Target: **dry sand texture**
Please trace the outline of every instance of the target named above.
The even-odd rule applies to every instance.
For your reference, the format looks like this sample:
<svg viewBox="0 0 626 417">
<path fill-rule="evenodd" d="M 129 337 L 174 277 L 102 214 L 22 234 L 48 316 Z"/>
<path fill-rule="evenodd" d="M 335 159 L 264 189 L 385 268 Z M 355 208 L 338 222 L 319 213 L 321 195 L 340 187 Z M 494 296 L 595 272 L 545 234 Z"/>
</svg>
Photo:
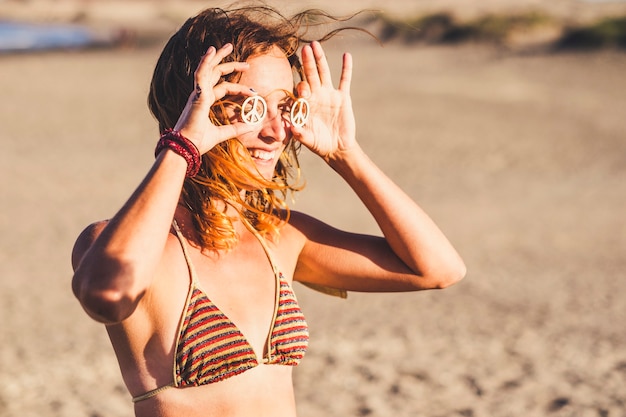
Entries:
<svg viewBox="0 0 626 417">
<path fill-rule="evenodd" d="M 381 47 L 360 36 L 350 35 L 328 46 L 336 69 L 339 51 L 350 49 L 356 59 L 353 92 L 362 144 L 378 164 L 433 215 L 462 253 L 470 270 L 466 280 L 446 291 L 390 295 L 351 295 L 347 301 L 328 298 L 298 286 L 298 294 L 310 323 L 313 337 L 309 354 L 295 375 L 300 416 L 429 416 L 503 417 L 514 416 L 626 416 L 626 256 L 626 123 L 626 54 L 613 52 L 548 55 L 509 54 L 479 46 L 411 48 L 393 43 Z M 160 47 L 0 56 L 0 156 L 2 201 L 0 263 L 1 284 L 0 417 L 78 416 L 129 417 L 133 411 L 103 329 L 85 316 L 71 294 L 69 256 L 74 239 L 86 223 L 111 216 L 142 177 L 151 163 L 156 127 L 145 107 L 148 82 Z M 302 156 L 308 186 L 294 205 L 342 228 L 377 232 L 369 217 L 335 175 L 310 156 Z M 407 5 L 435 2 L 400 2 Z"/>
</svg>

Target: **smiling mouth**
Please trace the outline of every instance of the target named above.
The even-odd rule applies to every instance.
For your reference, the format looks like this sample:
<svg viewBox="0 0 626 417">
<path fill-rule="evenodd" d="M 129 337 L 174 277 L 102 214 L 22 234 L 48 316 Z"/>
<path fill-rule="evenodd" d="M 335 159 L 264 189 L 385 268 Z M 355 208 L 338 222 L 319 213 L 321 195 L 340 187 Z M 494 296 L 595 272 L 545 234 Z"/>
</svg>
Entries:
<svg viewBox="0 0 626 417">
<path fill-rule="evenodd" d="M 252 158 L 257 161 L 266 162 L 272 161 L 274 159 L 276 155 L 276 151 L 265 151 L 258 149 L 249 149 L 249 152 Z"/>
</svg>

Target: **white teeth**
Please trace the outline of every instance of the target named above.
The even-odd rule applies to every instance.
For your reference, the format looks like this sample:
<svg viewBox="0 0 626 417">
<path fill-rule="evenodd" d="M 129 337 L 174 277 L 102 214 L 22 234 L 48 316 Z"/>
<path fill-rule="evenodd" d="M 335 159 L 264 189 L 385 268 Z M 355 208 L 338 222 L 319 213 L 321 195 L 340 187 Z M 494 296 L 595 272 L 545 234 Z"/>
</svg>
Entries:
<svg viewBox="0 0 626 417">
<path fill-rule="evenodd" d="M 272 160 L 275 156 L 275 151 L 273 151 L 269 152 L 256 149 L 252 149 L 254 150 L 250 150 L 250 154 L 254 159 L 258 159 L 264 161 L 268 161 Z"/>
</svg>

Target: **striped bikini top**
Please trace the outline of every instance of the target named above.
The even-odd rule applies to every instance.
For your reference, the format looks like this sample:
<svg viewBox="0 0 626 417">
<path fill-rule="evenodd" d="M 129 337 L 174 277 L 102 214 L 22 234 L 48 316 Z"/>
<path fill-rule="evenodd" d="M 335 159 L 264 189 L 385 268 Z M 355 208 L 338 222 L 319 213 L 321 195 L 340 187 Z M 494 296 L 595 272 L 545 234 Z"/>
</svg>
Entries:
<svg viewBox="0 0 626 417">
<path fill-rule="evenodd" d="M 133 398 L 133 402 L 145 400 L 170 387 L 180 388 L 204 385 L 221 381 L 244 372 L 257 366 L 259 362 L 250 344 L 243 334 L 229 318 L 214 304 L 200 287 L 188 252 L 187 245 L 178 226 L 174 221 L 174 228 L 181 245 L 190 275 L 190 286 L 177 333 L 176 348 L 174 353 L 173 382 Z M 299 364 L 306 351 L 309 337 L 306 321 L 289 284 L 273 262 L 268 248 L 262 237 L 257 235 L 274 271 L 276 286 L 274 312 L 266 343 L 265 351 L 262 360 L 264 364 L 270 364 L 294 366 Z"/>
</svg>

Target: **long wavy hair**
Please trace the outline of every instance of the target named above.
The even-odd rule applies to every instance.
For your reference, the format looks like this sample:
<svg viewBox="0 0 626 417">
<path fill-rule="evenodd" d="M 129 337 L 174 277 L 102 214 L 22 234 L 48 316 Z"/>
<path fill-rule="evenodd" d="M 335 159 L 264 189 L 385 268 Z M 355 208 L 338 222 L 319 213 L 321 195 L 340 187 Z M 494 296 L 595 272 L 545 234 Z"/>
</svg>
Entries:
<svg viewBox="0 0 626 417">
<path fill-rule="evenodd" d="M 211 45 L 218 49 L 227 43 L 233 44 L 234 50 L 224 61 L 245 61 L 250 57 L 269 52 L 275 45 L 284 52 L 293 70 L 295 85 L 304 78 L 301 61 L 296 52 L 302 44 L 315 40 L 305 38 L 310 28 L 334 21 L 344 21 L 319 10 L 308 10 L 287 18 L 274 8 L 254 5 L 227 10 L 216 8 L 206 9 L 190 19 L 169 39 L 157 62 L 151 82 L 148 103 L 151 112 L 157 120 L 161 132 L 175 125 L 194 87 L 194 73 L 202 56 Z M 197 176 L 185 180 L 181 196 L 182 202 L 190 211 L 199 236 L 201 249 L 226 250 L 233 248 L 238 241 L 232 218 L 225 213 L 228 206 L 235 208 L 244 222 L 266 237 L 277 237 L 280 226 L 289 219 L 289 210 L 285 201 L 289 193 L 302 189 L 298 159 L 299 141 L 291 140 L 282 153 L 271 180 L 264 179 L 250 168 L 254 166 L 248 152 L 235 137 L 218 145 L 202 156 L 202 166 Z M 216 101 L 209 116 L 214 123 L 221 124 L 229 123 L 219 109 L 220 103 Z M 235 72 L 222 77 L 221 81 L 237 82 L 241 75 Z M 334 30 L 316 38 L 322 42 L 344 28 Z"/>
</svg>

